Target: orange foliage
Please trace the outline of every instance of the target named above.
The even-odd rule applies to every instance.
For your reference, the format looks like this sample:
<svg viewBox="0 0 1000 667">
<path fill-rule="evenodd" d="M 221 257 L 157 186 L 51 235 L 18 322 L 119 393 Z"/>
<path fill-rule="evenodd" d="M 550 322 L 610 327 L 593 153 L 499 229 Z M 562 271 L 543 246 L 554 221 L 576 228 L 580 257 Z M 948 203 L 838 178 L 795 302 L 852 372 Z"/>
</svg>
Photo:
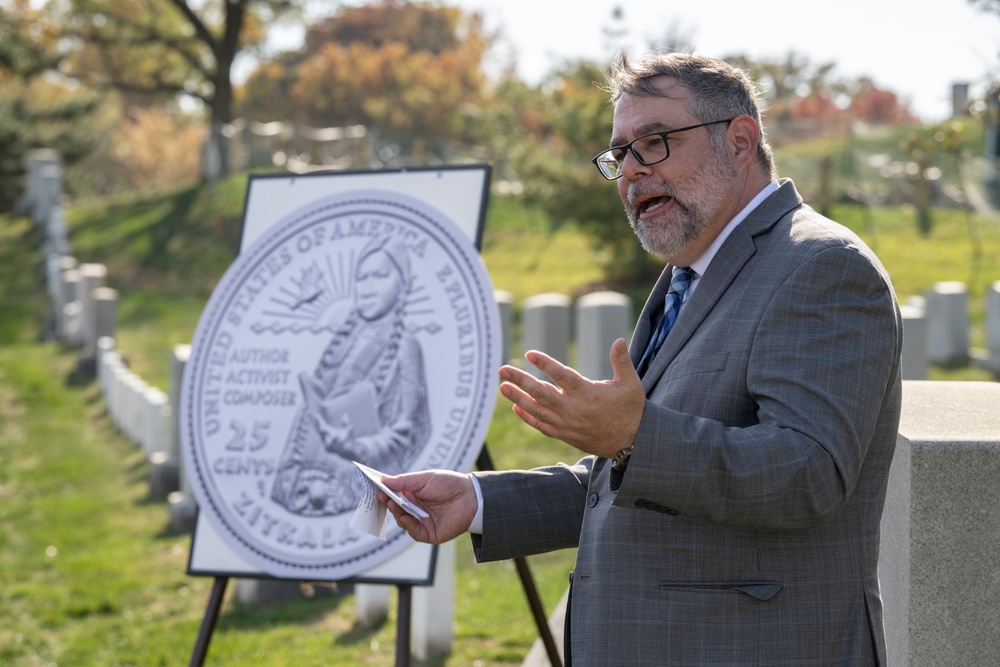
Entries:
<svg viewBox="0 0 1000 667">
<path fill-rule="evenodd" d="M 173 113 L 157 107 L 131 107 L 124 113 L 117 126 L 108 133 L 105 146 L 87 159 L 85 166 L 90 175 L 86 180 L 94 193 L 106 193 L 127 190 L 174 189 L 197 183 L 201 177 L 201 151 L 206 132 L 204 123 L 178 117 Z"/>
<path fill-rule="evenodd" d="M 792 118 L 804 118 L 820 120 L 828 120 L 836 118 L 843 115 L 843 110 L 838 107 L 835 102 L 831 99 L 822 91 L 817 90 L 805 97 L 798 98 L 795 103 L 792 112 Z"/>
<path fill-rule="evenodd" d="M 467 111 L 481 103 L 486 82 L 481 65 L 490 40 L 483 35 L 478 15 L 466 15 L 456 9 L 417 3 L 387 2 L 344 9 L 336 17 L 310 28 L 304 49 L 263 65 L 249 80 L 243 92 L 243 110 L 255 120 L 291 120 L 315 127 L 343 126 L 361 124 L 404 143 L 418 139 L 460 138 L 467 132 L 471 116 Z"/>
<path fill-rule="evenodd" d="M 855 118 L 871 123 L 888 125 L 914 122 L 915 118 L 906 106 L 900 103 L 898 96 L 890 91 L 880 89 L 872 85 L 865 87 L 854 96 L 850 109 Z"/>
</svg>

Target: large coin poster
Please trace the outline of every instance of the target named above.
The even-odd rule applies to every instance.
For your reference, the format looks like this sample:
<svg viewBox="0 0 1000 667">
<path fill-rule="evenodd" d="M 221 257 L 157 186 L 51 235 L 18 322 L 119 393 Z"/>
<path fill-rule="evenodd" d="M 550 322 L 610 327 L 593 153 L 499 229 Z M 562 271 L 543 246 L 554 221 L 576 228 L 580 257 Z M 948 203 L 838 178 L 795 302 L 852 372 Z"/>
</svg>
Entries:
<svg viewBox="0 0 1000 667">
<path fill-rule="evenodd" d="M 197 326 L 183 382 L 180 424 L 185 472 L 200 511 L 229 548 L 268 576 L 339 581 L 370 569 L 413 542 L 391 522 L 384 541 L 353 529 L 350 523 L 363 491 L 354 461 L 389 474 L 435 468 L 469 471 L 485 439 L 495 403 L 501 344 L 499 317 L 489 276 L 470 237 L 442 212 L 415 196 L 390 190 L 362 189 L 315 197 L 273 223 L 239 254 L 213 292 Z"/>
</svg>

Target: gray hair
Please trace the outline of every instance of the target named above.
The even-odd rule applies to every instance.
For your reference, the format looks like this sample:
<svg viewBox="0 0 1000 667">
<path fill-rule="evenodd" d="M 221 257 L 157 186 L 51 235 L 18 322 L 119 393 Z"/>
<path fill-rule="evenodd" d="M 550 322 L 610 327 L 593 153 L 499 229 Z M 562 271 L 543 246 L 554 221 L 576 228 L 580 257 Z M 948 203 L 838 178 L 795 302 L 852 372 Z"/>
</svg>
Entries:
<svg viewBox="0 0 1000 667">
<path fill-rule="evenodd" d="M 771 148 L 766 140 L 758 100 L 758 88 L 747 73 L 723 60 L 695 54 L 674 52 L 668 53 L 655 51 L 646 54 L 638 60 L 632 60 L 624 48 L 614 59 L 609 68 L 603 89 L 611 95 L 611 102 L 616 104 L 623 95 L 670 97 L 669 92 L 656 86 L 652 80 L 662 75 L 671 78 L 691 92 L 689 111 L 703 123 L 746 115 L 754 120 L 760 130 L 757 148 L 757 160 L 770 178 L 776 178 L 776 171 Z M 719 148 L 726 126 L 720 124 L 709 128 L 713 144 Z"/>
</svg>

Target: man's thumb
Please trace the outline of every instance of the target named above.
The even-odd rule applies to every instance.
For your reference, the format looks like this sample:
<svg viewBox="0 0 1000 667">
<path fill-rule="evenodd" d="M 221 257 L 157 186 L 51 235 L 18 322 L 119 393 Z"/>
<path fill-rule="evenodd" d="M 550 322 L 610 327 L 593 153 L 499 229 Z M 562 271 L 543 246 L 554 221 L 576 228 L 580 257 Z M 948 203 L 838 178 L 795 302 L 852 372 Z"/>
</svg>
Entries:
<svg viewBox="0 0 1000 667">
<path fill-rule="evenodd" d="M 637 375 L 628 350 L 627 344 L 623 338 L 618 338 L 612 345 L 610 352 L 610 359 L 615 375 L 615 379 L 619 380 L 623 379 L 629 375 Z"/>
</svg>

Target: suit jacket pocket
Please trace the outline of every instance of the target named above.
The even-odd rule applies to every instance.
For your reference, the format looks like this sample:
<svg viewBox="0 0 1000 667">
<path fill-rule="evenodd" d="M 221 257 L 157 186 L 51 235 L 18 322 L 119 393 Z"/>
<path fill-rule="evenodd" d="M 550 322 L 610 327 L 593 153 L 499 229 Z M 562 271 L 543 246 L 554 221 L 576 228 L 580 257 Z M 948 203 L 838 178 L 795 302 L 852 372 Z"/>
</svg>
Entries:
<svg viewBox="0 0 1000 667">
<path fill-rule="evenodd" d="M 659 589 L 663 627 L 671 637 L 667 642 L 671 664 L 759 665 L 764 608 L 782 590 L 782 583 L 766 581 L 710 582 L 678 582 L 660 581 Z"/>
<path fill-rule="evenodd" d="M 659 586 L 661 591 L 668 590 L 674 590 L 692 592 L 717 593 L 742 593 L 761 601 L 768 601 L 784 588 L 781 583 L 764 581 L 765 582 L 717 582 L 701 583 L 679 582 L 660 582 Z"/>
</svg>

